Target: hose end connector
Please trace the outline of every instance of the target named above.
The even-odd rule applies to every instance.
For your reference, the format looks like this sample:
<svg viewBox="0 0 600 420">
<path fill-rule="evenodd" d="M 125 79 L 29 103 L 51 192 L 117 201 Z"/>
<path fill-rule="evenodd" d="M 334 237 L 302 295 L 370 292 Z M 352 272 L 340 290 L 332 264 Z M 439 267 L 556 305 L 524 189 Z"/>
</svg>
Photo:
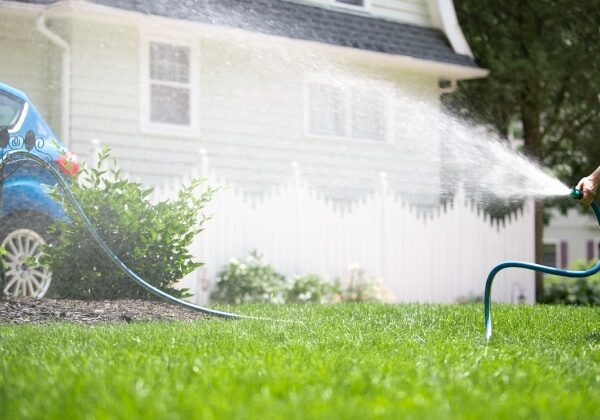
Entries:
<svg viewBox="0 0 600 420">
<path fill-rule="evenodd" d="M 570 197 L 577 200 L 581 200 L 583 197 L 583 192 L 575 187 L 573 187 L 570 193 Z"/>
</svg>

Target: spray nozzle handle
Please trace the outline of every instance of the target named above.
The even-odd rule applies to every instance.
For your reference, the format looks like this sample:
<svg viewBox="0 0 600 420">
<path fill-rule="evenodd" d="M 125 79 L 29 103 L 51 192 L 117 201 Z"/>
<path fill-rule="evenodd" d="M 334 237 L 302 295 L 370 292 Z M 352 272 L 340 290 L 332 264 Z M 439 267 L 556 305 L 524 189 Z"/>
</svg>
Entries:
<svg viewBox="0 0 600 420">
<path fill-rule="evenodd" d="M 581 200 L 583 197 L 583 192 L 575 187 L 573 187 L 570 194 L 570 197 L 577 200 Z"/>
</svg>

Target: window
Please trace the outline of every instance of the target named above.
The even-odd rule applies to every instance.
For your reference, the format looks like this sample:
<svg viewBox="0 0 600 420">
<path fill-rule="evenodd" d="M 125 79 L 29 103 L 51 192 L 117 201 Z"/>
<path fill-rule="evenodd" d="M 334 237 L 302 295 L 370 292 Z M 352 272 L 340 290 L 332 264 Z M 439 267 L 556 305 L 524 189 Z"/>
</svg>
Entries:
<svg viewBox="0 0 600 420">
<path fill-rule="evenodd" d="M 543 243 L 543 265 L 554 267 L 557 267 L 557 243 Z"/>
<path fill-rule="evenodd" d="M 23 107 L 23 101 L 20 100 L 12 96 L 6 94 L 0 93 L 0 127 L 11 127 L 16 124 L 20 114 Z"/>
<path fill-rule="evenodd" d="M 386 140 L 386 121 L 387 109 L 386 100 L 382 92 L 374 89 L 346 87 L 323 83 L 309 83 L 307 91 L 307 133 L 312 135 L 371 140 Z"/>
<path fill-rule="evenodd" d="M 314 84 L 309 87 L 308 105 L 309 119 L 309 132 L 312 134 L 334 136 L 343 136 L 345 131 L 344 126 L 345 115 L 344 98 L 344 93 L 341 88 L 320 84 Z"/>
<path fill-rule="evenodd" d="M 590 261 L 596 259 L 600 259 L 600 241 L 593 239 L 587 241 L 586 247 L 587 249 L 586 257 L 588 261 Z"/>
<path fill-rule="evenodd" d="M 545 265 L 562 268 L 567 268 L 569 264 L 570 245 L 570 241 L 555 239 L 545 239 L 542 249 L 542 263 Z M 595 244 L 591 241 L 587 241 L 587 247 L 583 245 L 583 250 L 587 249 L 587 257 L 589 258 L 593 252 Z M 575 256 L 579 258 L 585 258 L 585 254 L 582 255 L 575 251 Z M 580 248 L 575 250 L 581 252 Z M 575 249 L 574 246 L 571 250 Z"/>
<path fill-rule="evenodd" d="M 143 94 L 142 119 L 144 127 L 149 131 L 179 132 L 186 131 L 190 132 L 195 131 L 197 125 L 195 92 L 194 88 L 195 68 L 193 56 L 193 50 L 191 46 L 152 40 L 142 43 L 145 47 L 142 64 L 144 73 L 142 90 Z"/>
<path fill-rule="evenodd" d="M 184 125 L 190 125 L 190 48 L 152 42 L 150 46 L 150 122 Z"/>
<path fill-rule="evenodd" d="M 354 138 L 362 139 L 385 140 L 385 104 L 382 96 L 373 91 L 354 89 L 351 92 L 351 120 L 350 135 Z"/>
</svg>

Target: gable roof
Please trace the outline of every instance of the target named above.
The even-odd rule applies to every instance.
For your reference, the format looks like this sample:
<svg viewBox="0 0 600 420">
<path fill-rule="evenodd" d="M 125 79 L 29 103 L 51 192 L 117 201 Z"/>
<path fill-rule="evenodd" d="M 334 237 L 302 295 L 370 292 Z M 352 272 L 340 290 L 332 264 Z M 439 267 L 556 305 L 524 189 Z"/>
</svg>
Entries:
<svg viewBox="0 0 600 420">
<path fill-rule="evenodd" d="M 282 0 L 182 0 L 178 1 L 156 0 L 88 0 L 89 2 L 120 9 L 181 20 L 210 24 L 273 35 L 395 55 L 474 68 L 479 68 L 471 57 L 456 53 L 452 48 L 446 37 L 440 30 L 348 13 L 340 11 Z M 57 3 L 61 0 L 16 0 L 24 3 L 47 4 Z"/>
</svg>

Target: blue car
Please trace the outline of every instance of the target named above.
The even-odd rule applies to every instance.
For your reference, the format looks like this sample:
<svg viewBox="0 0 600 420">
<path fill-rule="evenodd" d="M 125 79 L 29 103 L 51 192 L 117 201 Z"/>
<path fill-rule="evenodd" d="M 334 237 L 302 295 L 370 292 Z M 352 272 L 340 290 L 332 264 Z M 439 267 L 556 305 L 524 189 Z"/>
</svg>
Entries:
<svg viewBox="0 0 600 420">
<path fill-rule="evenodd" d="M 56 219 L 65 218 L 64 209 L 47 194 L 48 187 L 56 183 L 53 177 L 43 168 L 33 162 L 11 156 L 11 152 L 15 150 L 28 151 L 50 162 L 65 175 L 76 176 L 79 169 L 72 154 L 64 149 L 44 119 L 24 93 L 0 82 L 0 159 L 6 163 L 0 171 L 0 246 L 4 249 L 3 264 L 4 272 L 0 279 L 0 292 L 6 296 L 19 297 L 27 296 L 40 298 L 51 293 L 51 274 L 47 267 L 31 266 L 27 263 L 41 254 L 41 246 L 53 241 L 47 227 Z"/>
</svg>

